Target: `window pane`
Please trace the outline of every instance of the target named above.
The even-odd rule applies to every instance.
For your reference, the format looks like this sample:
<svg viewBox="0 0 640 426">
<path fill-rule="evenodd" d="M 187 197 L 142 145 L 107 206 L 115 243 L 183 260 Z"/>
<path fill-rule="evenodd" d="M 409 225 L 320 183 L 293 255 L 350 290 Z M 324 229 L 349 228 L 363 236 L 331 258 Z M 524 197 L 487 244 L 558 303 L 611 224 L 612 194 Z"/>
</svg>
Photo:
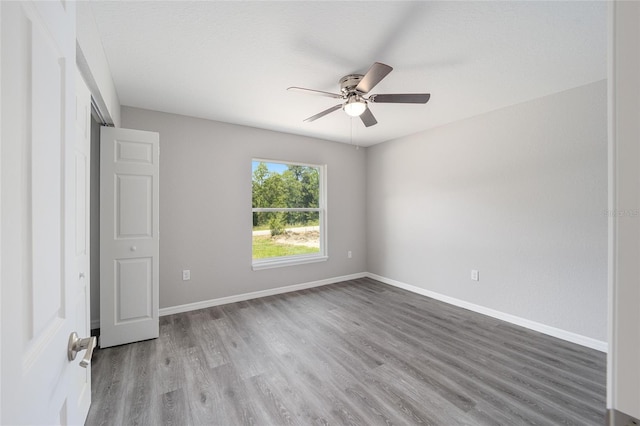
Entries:
<svg viewBox="0 0 640 426">
<path fill-rule="evenodd" d="M 277 257 L 320 253 L 320 243 L 319 212 L 253 212 L 253 259 L 261 259 Z"/>
<path fill-rule="evenodd" d="M 252 178 L 252 207 L 257 208 L 318 208 L 320 193 L 319 177 L 320 173 L 317 167 L 270 162 L 253 161 L 252 166 L 253 171 Z"/>
</svg>

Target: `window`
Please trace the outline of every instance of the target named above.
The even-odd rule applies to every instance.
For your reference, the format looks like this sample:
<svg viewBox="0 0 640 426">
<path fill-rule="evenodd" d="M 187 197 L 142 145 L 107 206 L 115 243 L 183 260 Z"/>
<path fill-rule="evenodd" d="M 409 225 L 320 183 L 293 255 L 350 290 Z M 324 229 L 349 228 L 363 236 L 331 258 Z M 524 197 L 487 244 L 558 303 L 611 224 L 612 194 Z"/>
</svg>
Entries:
<svg viewBox="0 0 640 426">
<path fill-rule="evenodd" d="M 298 164 L 255 159 L 252 162 L 252 211 L 253 215 L 252 238 L 252 259 L 253 269 L 260 269 L 326 260 L 325 221 L 326 210 L 324 189 L 325 167 L 320 165 Z"/>
</svg>

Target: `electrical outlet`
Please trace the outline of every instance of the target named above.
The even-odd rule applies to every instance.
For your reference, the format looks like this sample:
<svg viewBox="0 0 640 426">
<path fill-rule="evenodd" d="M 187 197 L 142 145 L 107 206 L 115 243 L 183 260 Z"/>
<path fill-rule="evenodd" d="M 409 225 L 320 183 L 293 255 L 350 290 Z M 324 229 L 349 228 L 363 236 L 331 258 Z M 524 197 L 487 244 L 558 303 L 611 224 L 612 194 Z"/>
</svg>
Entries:
<svg viewBox="0 0 640 426">
<path fill-rule="evenodd" d="M 479 271 L 477 270 L 471 270 L 471 279 L 475 281 L 479 281 Z"/>
<path fill-rule="evenodd" d="M 352 257 L 352 251 L 349 250 L 347 253 L 347 256 L 350 260 Z"/>
<path fill-rule="evenodd" d="M 190 280 L 190 270 L 183 270 L 182 273 L 182 280 L 185 281 Z"/>
</svg>

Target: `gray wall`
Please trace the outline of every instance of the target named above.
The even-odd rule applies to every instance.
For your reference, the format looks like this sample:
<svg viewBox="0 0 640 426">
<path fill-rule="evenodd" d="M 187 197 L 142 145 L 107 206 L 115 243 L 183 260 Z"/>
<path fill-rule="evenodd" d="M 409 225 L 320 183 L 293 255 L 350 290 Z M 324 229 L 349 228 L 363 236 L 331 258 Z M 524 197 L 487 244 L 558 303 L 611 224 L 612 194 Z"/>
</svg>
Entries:
<svg viewBox="0 0 640 426">
<path fill-rule="evenodd" d="M 611 171 L 610 178 L 610 207 L 612 214 L 610 226 L 610 347 L 608 361 L 608 397 L 607 406 L 640 419 L 640 318 L 640 269 L 637 264 L 640 257 L 640 140 L 640 129 L 638 122 L 640 109 L 640 2 L 615 2 L 611 7 L 613 23 L 611 66 L 611 102 L 612 112 L 610 148 Z M 608 424 L 634 424 L 629 421 L 623 423 L 621 418 L 619 423 Z"/>
<path fill-rule="evenodd" d="M 173 306 L 364 272 L 365 268 L 365 150 L 344 144 L 153 111 L 122 107 L 122 127 L 160 132 L 160 308 Z M 253 157 L 317 164 L 327 164 L 328 194 L 328 262 L 257 271 L 251 270 L 251 161 Z M 182 269 L 191 269 L 191 281 L 181 281 Z M 347 250 L 353 250 L 353 259 L 347 259 Z"/>
<path fill-rule="evenodd" d="M 607 131 L 606 81 L 601 81 L 376 146 L 367 149 L 367 270 L 378 275 L 488 308 L 603 341 L 607 340 Z M 480 270 L 480 282 L 470 280 L 470 269 Z"/>
</svg>

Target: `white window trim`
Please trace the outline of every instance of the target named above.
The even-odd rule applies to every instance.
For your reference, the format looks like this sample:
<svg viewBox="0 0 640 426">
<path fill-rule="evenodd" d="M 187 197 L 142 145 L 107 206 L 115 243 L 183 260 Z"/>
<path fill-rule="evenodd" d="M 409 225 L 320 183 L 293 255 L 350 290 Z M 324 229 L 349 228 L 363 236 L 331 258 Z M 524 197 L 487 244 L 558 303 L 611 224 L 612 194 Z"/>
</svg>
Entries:
<svg viewBox="0 0 640 426">
<path fill-rule="evenodd" d="M 282 267 L 323 262 L 328 260 L 328 248 L 327 240 L 328 232 L 327 209 L 327 165 L 322 165 L 281 160 L 254 158 L 251 161 L 297 165 L 318 168 L 320 172 L 319 187 L 319 208 L 252 208 L 252 212 L 301 211 L 315 211 L 319 212 L 320 244 L 320 251 L 316 254 L 309 254 L 289 256 L 276 257 L 264 259 L 252 259 L 252 271 Z"/>
<path fill-rule="evenodd" d="M 328 260 L 328 256 L 317 254 L 312 255 L 301 255 L 273 258 L 266 260 L 262 259 L 258 260 L 253 260 L 252 267 L 252 271 L 291 266 L 314 263 L 323 262 Z"/>
</svg>

